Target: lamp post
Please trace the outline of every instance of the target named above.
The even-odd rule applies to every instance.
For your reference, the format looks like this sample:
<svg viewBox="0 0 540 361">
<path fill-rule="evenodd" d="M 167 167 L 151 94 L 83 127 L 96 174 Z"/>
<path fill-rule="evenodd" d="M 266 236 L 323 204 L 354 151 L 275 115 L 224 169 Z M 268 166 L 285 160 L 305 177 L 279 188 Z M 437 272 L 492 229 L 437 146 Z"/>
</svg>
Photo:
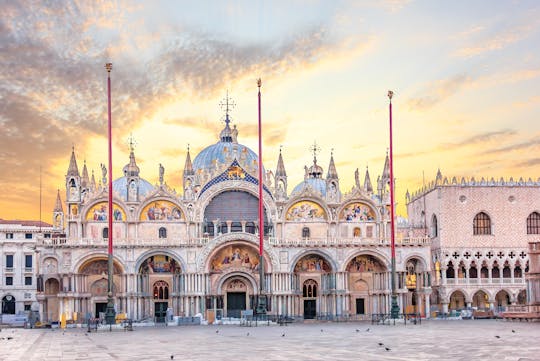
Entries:
<svg viewBox="0 0 540 361">
<path fill-rule="evenodd" d="M 258 170 L 259 182 L 258 186 L 259 198 L 258 208 L 259 228 L 259 284 L 260 282 L 259 295 L 256 310 L 257 315 L 266 315 L 267 307 L 266 303 L 264 271 L 263 245 L 264 239 L 264 223 L 263 200 L 263 182 L 262 159 L 262 137 L 261 114 L 261 93 L 260 89 L 262 84 L 260 77 L 257 81 L 258 91 L 258 144 L 259 148 L 258 157 Z"/>
<path fill-rule="evenodd" d="M 390 181 L 389 180 L 390 193 L 391 239 L 391 318 L 395 319 L 399 317 L 399 307 L 397 302 L 396 285 L 395 283 L 396 279 L 396 268 L 395 245 L 395 234 L 394 189 L 393 160 L 393 141 L 392 118 L 392 103 L 393 91 L 389 90 L 388 92 L 389 104 L 389 136 L 390 140 L 389 159 L 389 171 Z"/>
<path fill-rule="evenodd" d="M 108 284 L 107 303 L 105 317 L 107 324 L 111 325 L 115 323 L 115 315 L 113 295 L 113 213 L 112 190 L 113 192 L 112 183 L 112 142 L 111 140 L 112 136 L 111 113 L 111 84 L 110 73 L 112 69 L 112 63 L 106 63 L 105 67 L 107 71 L 108 78 L 107 79 L 108 105 L 108 166 L 109 170 L 108 189 L 108 269 Z"/>
</svg>

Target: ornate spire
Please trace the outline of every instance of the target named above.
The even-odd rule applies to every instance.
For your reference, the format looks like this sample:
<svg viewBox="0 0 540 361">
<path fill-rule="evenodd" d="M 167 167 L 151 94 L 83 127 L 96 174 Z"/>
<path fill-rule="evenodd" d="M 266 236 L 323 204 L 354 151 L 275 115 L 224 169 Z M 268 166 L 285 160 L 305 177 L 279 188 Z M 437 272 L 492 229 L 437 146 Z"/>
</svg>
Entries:
<svg viewBox="0 0 540 361">
<path fill-rule="evenodd" d="M 128 143 L 130 148 L 130 163 L 123 167 L 124 176 L 136 177 L 140 176 L 139 175 L 140 170 L 136 163 L 134 152 L 135 147 L 136 143 L 134 139 L 132 133 L 128 139 Z"/>
<path fill-rule="evenodd" d="M 383 171 L 382 175 L 382 179 L 384 180 L 388 180 L 390 179 L 389 164 L 389 158 L 388 151 L 387 149 L 386 156 Z"/>
<path fill-rule="evenodd" d="M 187 149 L 187 153 L 184 170 L 183 172 L 184 176 L 189 176 L 194 175 L 194 172 L 190 154 L 190 147 L 188 143 Z"/>
<path fill-rule="evenodd" d="M 366 165 L 366 170 L 364 184 L 364 190 L 368 192 L 373 192 L 373 189 L 370 178 L 368 167 Z"/>
<path fill-rule="evenodd" d="M 82 177 L 81 184 L 82 188 L 86 188 L 88 187 L 90 182 L 87 168 L 86 164 L 86 160 L 84 160 L 84 163 L 82 173 Z"/>
<path fill-rule="evenodd" d="M 443 177 L 442 179 L 442 174 L 441 172 L 439 167 L 436 175 L 436 181 L 435 179 L 436 184 L 438 184 L 442 183 Z"/>
<path fill-rule="evenodd" d="M 282 146 L 280 146 L 280 150 L 279 154 L 277 167 L 275 176 L 277 177 L 281 176 L 286 177 L 286 172 L 282 155 Z"/>
<path fill-rule="evenodd" d="M 62 203 L 61 200 L 60 195 L 60 191 L 58 188 L 57 192 L 57 196 L 54 210 L 52 211 L 55 212 L 59 212 L 63 213 Z"/>
<path fill-rule="evenodd" d="M 79 177 L 80 175 L 79 173 L 75 155 L 74 150 L 74 145 L 72 148 L 72 152 L 70 162 L 68 169 L 67 176 L 74 176 Z"/>
<path fill-rule="evenodd" d="M 92 173 L 90 185 L 91 189 L 94 190 L 96 189 L 96 183 L 94 174 L 94 170 L 92 170 Z"/>
<path fill-rule="evenodd" d="M 334 161 L 333 154 L 333 148 L 331 151 L 331 156 L 328 170 L 327 175 L 327 179 L 338 179 L 338 176 Z"/>
<path fill-rule="evenodd" d="M 225 111 L 225 118 L 224 116 L 225 127 L 220 134 L 220 140 L 223 142 L 236 142 L 237 131 L 235 126 L 232 131 L 229 125 L 231 121 L 230 115 L 229 114 L 236 105 L 233 100 L 229 97 L 227 89 L 226 97 L 220 104 L 221 108 Z"/>
<path fill-rule="evenodd" d="M 315 141 L 313 145 L 310 149 L 313 153 L 314 158 L 313 159 L 313 164 L 309 169 L 307 173 L 310 179 L 311 178 L 322 178 L 323 169 L 317 163 L 317 157 L 316 159 L 317 153 L 321 152 L 320 151 L 320 147 L 318 147 Z"/>
</svg>

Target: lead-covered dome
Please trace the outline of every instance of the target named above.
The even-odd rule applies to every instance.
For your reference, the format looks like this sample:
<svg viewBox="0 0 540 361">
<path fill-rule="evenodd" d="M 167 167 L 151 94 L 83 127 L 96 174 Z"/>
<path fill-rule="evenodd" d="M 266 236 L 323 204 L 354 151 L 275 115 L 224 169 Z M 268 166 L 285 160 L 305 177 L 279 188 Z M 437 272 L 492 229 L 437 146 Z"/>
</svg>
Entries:
<svg viewBox="0 0 540 361">
<path fill-rule="evenodd" d="M 296 194 L 301 193 L 304 188 L 309 186 L 310 187 L 314 190 L 320 193 L 324 197 L 326 194 L 326 183 L 323 179 L 319 178 L 307 178 L 302 182 L 295 187 L 292 192 L 291 195 L 295 195 Z"/>
<path fill-rule="evenodd" d="M 128 191 L 128 184 L 127 182 L 128 178 L 124 176 L 113 181 L 113 193 L 117 193 L 122 199 L 127 199 Z M 142 178 L 138 178 L 138 191 L 139 199 L 143 199 L 154 190 L 154 186 L 149 182 Z"/>
</svg>

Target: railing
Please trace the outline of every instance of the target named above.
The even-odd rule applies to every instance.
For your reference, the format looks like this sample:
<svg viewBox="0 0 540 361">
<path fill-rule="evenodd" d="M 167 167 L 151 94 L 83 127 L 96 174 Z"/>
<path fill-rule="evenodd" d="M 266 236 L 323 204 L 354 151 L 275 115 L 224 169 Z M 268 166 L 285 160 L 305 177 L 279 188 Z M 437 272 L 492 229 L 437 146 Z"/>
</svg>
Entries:
<svg viewBox="0 0 540 361">
<path fill-rule="evenodd" d="M 390 246 L 390 242 L 386 239 L 368 238 L 347 238 L 333 237 L 282 239 L 274 237 L 265 237 L 265 239 L 271 246 L 290 247 L 336 247 L 359 246 Z M 200 247 L 205 245 L 213 239 L 209 237 L 202 237 L 200 238 L 185 238 L 181 239 L 173 238 L 157 238 L 147 239 L 141 238 L 131 239 L 119 238 L 114 240 L 115 247 L 139 247 L 159 245 L 159 246 L 182 247 Z M 84 238 L 80 239 L 52 238 L 41 238 L 36 241 L 38 245 L 45 246 L 63 246 L 104 247 L 108 245 L 107 238 Z M 395 243 L 399 246 L 428 246 L 431 239 L 423 237 L 401 239 Z"/>
<path fill-rule="evenodd" d="M 440 285 L 476 285 L 480 283 L 489 285 L 506 284 L 524 284 L 525 280 L 522 278 L 491 278 L 493 279 L 485 278 L 446 278 L 446 283 L 442 279 Z"/>
</svg>

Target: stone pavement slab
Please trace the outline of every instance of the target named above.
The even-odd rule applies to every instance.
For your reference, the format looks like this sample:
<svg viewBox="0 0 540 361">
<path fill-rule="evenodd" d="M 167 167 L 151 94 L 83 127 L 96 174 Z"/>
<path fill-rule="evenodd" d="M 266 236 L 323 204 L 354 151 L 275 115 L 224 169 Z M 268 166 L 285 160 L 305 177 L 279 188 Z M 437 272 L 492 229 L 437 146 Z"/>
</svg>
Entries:
<svg viewBox="0 0 540 361">
<path fill-rule="evenodd" d="M 170 360 L 171 354 L 177 360 L 392 360 L 435 360 L 440 361 L 477 360 L 540 361 L 540 323 L 517 323 L 492 320 L 469 320 L 465 321 L 426 321 L 419 325 L 374 326 L 368 323 L 327 323 L 293 324 L 286 327 L 274 326 L 245 327 L 229 326 L 140 327 L 132 331 L 103 331 L 88 334 L 85 329 L 49 330 L 4 329 L 0 334 L 0 360 L 42 361 L 55 360 Z"/>
</svg>

